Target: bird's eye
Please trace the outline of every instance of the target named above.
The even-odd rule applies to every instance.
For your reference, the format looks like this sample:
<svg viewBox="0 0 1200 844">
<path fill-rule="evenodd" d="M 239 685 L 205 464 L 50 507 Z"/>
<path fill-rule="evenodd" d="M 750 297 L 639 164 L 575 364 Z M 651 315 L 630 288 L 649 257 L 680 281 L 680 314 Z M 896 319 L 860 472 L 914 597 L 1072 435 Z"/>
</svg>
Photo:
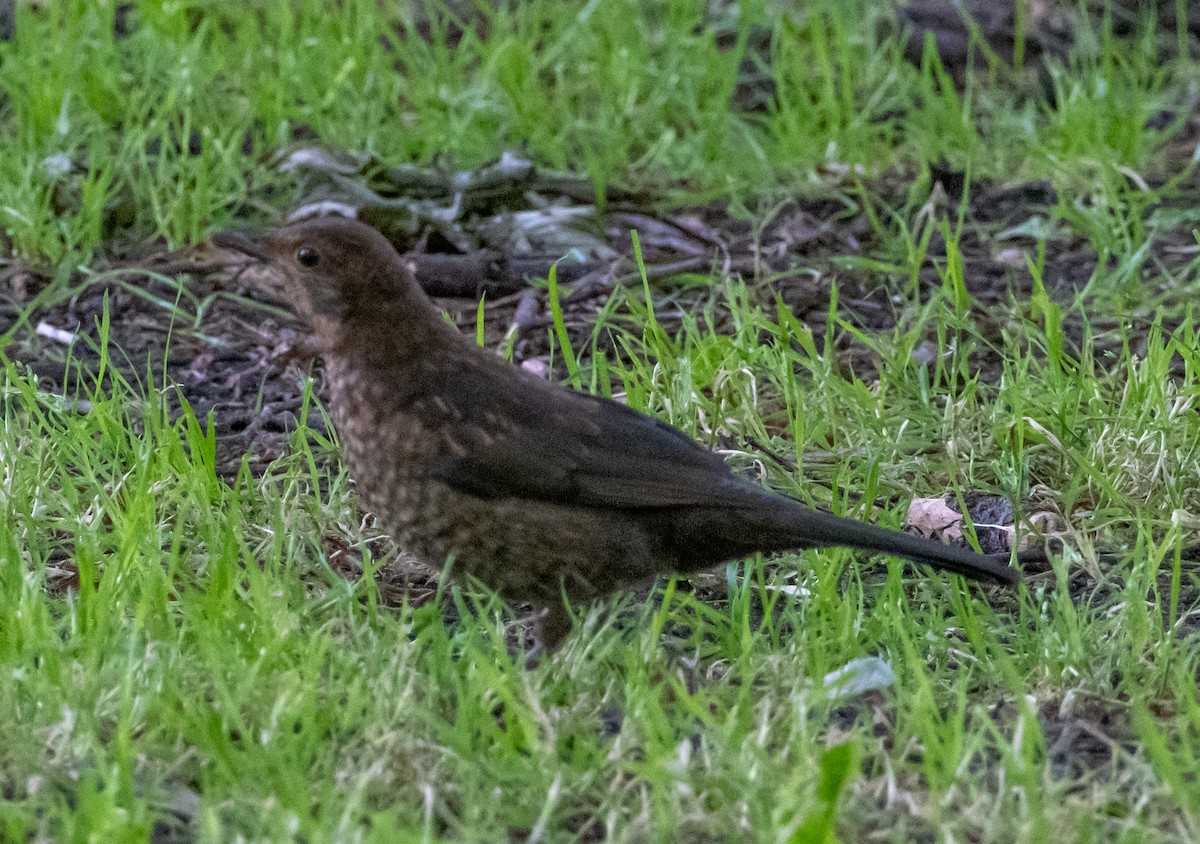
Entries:
<svg viewBox="0 0 1200 844">
<path fill-rule="evenodd" d="M 307 267 L 313 267 L 317 265 L 319 261 L 319 255 L 315 250 L 309 247 L 303 246 L 297 250 L 296 257 L 300 264 Z"/>
</svg>

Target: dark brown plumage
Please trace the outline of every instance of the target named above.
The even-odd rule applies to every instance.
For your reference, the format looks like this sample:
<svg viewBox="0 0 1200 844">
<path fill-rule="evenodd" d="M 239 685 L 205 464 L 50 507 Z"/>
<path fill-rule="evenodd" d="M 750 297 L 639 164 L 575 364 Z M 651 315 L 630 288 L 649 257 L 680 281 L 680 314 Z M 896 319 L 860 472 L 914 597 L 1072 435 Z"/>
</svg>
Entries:
<svg viewBox="0 0 1200 844">
<path fill-rule="evenodd" d="M 985 555 L 815 511 L 734 476 L 720 458 L 669 425 L 616 403 L 542 381 L 471 343 L 442 318 L 386 239 L 360 222 L 325 217 L 266 233 L 220 233 L 213 242 L 273 266 L 272 282 L 313 329 L 318 350 L 325 356 L 333 417 L 360 497 L 401 546 L 437 567 L 453 556 L 453 572 L 473 575 L 511 601 L 528 601 L 549 609 L 542 628 L 544 645 L 554 648 L 571 629 L 565 600 L 587 602 L 665 573 L 694 572 L 754 553 L 828 546 L 847 546 L 898 555 L 970 577 L 1014 584 L 1020 577 L 1005 555 Z"/>
</svg>

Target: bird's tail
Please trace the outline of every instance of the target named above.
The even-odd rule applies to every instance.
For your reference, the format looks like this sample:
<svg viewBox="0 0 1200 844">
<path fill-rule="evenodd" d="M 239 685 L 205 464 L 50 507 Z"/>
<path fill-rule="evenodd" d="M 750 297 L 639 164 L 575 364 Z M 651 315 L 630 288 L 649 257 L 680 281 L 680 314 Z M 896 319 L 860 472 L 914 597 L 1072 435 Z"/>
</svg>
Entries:
<svg viewBox="0 0 1200 844">
<path fill-rule="evenodd" d="M 732 519 L 728 510 L 715 514 L 705 525 L 695 524 L 685 528 L 693 537 L 704 536 L 709 552 L 700 556 L 718 559 L 695 560 L 696 569 L 759 551 L 770 552 L 819 547 L 847 547 L 891 554 L 974 579 L 1016 584 L 1021 578 L 1021 571 L 1011 566 L 1009 554 L 979 554 L 967 549 L 813 510 L 785 497 L 770 495 L 749 506 Z M 1044 559 L 1044 552 L 1034 552 L 1033 557 Z M 705 543 L 693 543 L 691 547 L 705 547 Z"/>
</svg>

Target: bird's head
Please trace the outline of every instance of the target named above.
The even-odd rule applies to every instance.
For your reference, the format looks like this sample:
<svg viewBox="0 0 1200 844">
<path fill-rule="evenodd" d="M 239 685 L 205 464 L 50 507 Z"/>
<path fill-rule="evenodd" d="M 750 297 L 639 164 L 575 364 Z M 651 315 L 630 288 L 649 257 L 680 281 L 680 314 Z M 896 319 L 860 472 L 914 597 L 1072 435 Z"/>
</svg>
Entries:
<svg viewBox="0 0 1200 844">
<path fill-rule="evenodd" d="M 403 313 L 407 322 L 413 321 L 413 314 L 433 309 L 392 245 L 376 230 L 360 222 L 341 217 L 325 217 L 295 223 L 276 230 L 220 232 L 212 237 L 212 243 L 269 265 L 260 285 L 292 307 L 310 324 L 322 346 L 330 350 L 344 346 L 351 332 L 367 330 L 397 313 Z"/>
</svg>

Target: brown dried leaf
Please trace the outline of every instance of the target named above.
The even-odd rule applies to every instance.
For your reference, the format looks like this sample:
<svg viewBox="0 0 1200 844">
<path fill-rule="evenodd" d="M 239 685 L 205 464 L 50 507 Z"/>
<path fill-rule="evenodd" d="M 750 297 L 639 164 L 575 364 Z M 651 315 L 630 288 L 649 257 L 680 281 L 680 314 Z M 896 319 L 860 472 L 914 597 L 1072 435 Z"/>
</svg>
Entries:
<svg viewBox="0 0 1200 844">
<path fill-rule="evenodd" d="M 907 525 L 916 528 L 921 535 L 932 538 L 943 535 L 955 541 L 963 536 L 961 529 L 963 518 L 961 514 L 948 507 L 941 498 L 914 498 L 910 504 L 906 520 Z"/>
</svg>

